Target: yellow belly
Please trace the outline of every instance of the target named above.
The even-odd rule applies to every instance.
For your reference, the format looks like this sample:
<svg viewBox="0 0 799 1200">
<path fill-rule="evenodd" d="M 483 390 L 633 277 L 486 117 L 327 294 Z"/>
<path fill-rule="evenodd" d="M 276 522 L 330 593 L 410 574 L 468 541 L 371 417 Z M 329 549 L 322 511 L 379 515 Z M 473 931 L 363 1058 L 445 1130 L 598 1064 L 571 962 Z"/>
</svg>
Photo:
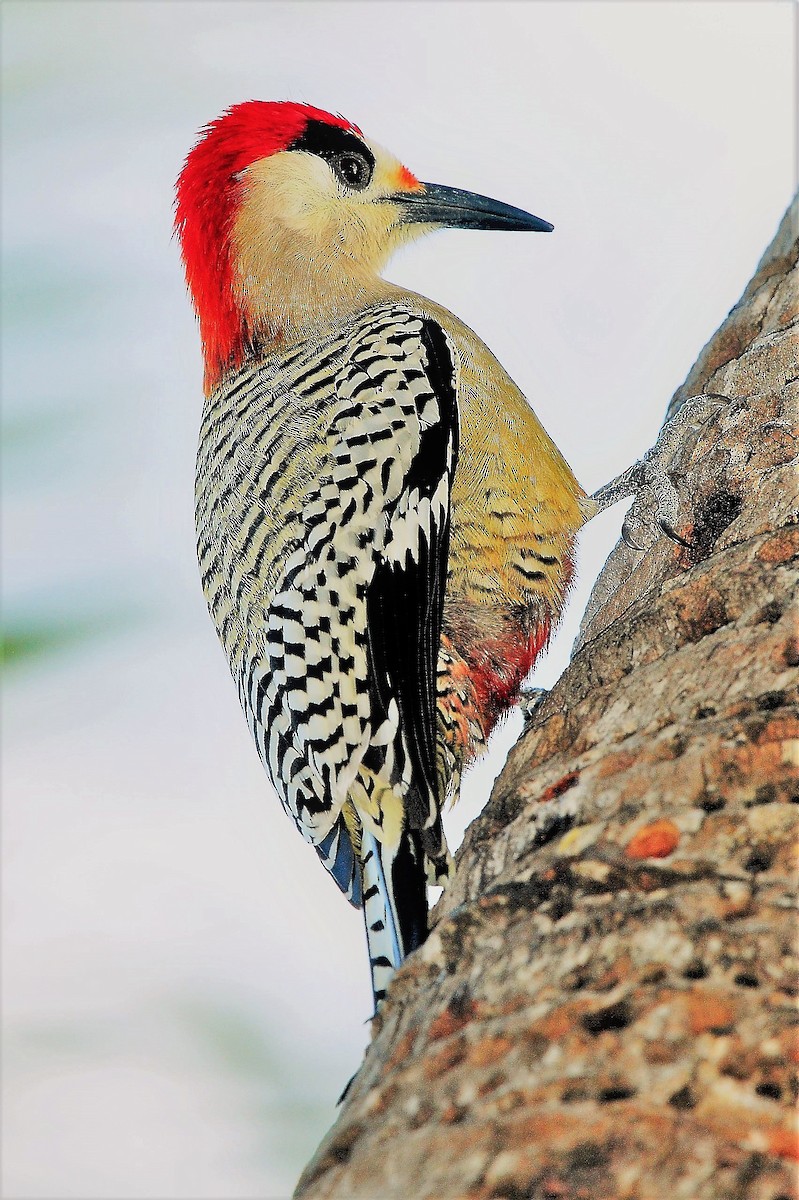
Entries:
<svg viewBox="0 0 799 1200">
<path fill-rule="evenodd" d="M 469 687 L 459 702 L 481 730 L 480 738 L 467 737 L 460 751 L 464 761 L 478 753 L 496 720 L 518 700 L 519 689 L 559 617 L 571 576 L 575 535 L 591 514 L 591 505 L 563 457 L 512 380 L 480 339 L 451 313 L 429 301 L 404 293 L 403 300 L 440 323 L 458 354 L 459 456 L 452 492 L 450 553 L 443 626 L 444 643 L 469 676 Z M 449 691 L 439 680 L 440 703 L 446 711 Z M 442 712 L 443 725 L 457 720 L 461 713 Z"/>
<path fill-rule="evenodd" d="M 546 607 L 557 617 L 570 574 L 574 537 L 588 516 L 585 495 L 563 457 L 541 425 L 521 392 L 482 341 L 451 313 L 426 300 L 423 309 L 441 324 L 459 354 L 460 450 L 452 494 L 452 520 L 448 594 L 469 606 Z"/>
</svg>

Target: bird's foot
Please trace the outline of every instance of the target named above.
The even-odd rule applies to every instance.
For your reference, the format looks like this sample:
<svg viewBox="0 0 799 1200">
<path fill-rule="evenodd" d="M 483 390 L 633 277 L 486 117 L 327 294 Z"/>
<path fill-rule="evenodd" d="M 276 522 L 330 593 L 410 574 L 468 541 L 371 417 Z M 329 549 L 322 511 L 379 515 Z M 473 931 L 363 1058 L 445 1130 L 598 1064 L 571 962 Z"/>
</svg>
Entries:
<svg viewBox="0 0 799 1200">
<path fill-rule="evenodd" d="M 534 687 L 521 691 L 519 699 L 519 707 L 524 717 L 525 725 L 530 724 L 534 719 L 543 702 L 549 693 L 548 689 L 538 687 Z"/>
<path fill-rule="evenodd" d="M 650 516 L 643 517 L 637 503 L 632 506 L 622 525 L 621 536 L 626 545 L 640 552 L 648 549 L 658 535 L 658 530 L 680 545 L 689 546 L 690 542 L 678 532 L 680 509 L 679 497 L 668 469 L 688 429 L 701 429 L 711 417 L 720 412 L 728 402 L 726 397 L 715 395 L 700 395 L 686 399 L 674 417 L 664 425 L 655 444 L 643 457 L 615 479 L 598 490 L 591 498 L 596 507 L 593 515 L 600 513 L 621 499 L 631 495 L 644 502 L 640 507 Z M 643 545 L 633 538 L 643 538 Z"/>
<path fill-rule="evenodd" d="M 348 1081 L 336 1102 L 337 1107 L 343 1103 L 347 1097 L 357 1076 L 358 1072 L 356 1072 Z"/>
</svg>

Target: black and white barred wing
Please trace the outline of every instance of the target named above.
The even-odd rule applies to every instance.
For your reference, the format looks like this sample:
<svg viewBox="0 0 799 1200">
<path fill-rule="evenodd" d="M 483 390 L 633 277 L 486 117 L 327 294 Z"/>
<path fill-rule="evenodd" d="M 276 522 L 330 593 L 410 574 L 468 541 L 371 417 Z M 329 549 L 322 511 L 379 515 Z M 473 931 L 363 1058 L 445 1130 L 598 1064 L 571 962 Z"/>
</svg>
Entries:
<svg viewBox="0 0 799 1200">
<path fill-rule="evenodd" d="M 360 901 L 352 840 L 341 813 L 349 797 L 378 831 L 385 816 L 395 825 L 404 821 L 402 812 L 389 813 L 392 798 L 406 804 L 408 822 L 421 829 L 437 812 L 435 682 L 449 535 L 449 495 L 458 447 L 453 356 L 438 325 L 405 311 L 377 310 L 326 345 L 297 358 L 267 385 L 270 427 L 250 412 L 249 424 L 258 431 L 245 458 L 245 475 L 233 489 L 249 512 L 259 495 L 271 536 L 252 538 L 252 519 L 241 526 L 259 548 L 258 576 L 274 581 L 260 606 L 252 604 L 244 622 L 246 640 L 228 655 L 260 754 L 286 809 L 351 900 Z M 258 459 L 260 447 L 294 467 L 290 486 Z M 278 561 L 268 556 L 271 545 L 281 548 Z M 258 577 L 247 584 L 257 598 Z"/>
</svg>

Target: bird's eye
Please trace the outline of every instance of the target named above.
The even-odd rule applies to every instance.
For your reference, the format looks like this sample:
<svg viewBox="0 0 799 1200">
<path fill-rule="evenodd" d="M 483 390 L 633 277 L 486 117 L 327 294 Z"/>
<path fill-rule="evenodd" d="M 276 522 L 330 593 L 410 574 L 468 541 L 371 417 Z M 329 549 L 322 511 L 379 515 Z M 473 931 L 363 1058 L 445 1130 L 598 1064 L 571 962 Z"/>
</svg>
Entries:
<svg viewBox="0 0 799 1200">
<path fill-rule="evenodd" d="M 353 190 L 362 190 L 367 187 L 372 177 L 373 167 L 364 156 L 354 153 L 338 154 L 332 161 L 331 164 L 335 174 L 344 185 Z"/>
</svg>

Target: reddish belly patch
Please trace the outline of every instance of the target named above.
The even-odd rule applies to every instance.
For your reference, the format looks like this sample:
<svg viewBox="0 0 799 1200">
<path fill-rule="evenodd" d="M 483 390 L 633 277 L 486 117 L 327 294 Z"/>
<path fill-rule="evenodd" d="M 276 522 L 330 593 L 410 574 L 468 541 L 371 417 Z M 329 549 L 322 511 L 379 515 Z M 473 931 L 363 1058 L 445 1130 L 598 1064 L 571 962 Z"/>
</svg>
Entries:
<svg viewBox="0 0 799 1200">
<path fill-rule="evenodd" d="M 461 651 L 469 667 L 481 721 L 487 738 L 500 717 L 518 702 L 521 686 L 550 636 L 551 624 L 546 619 L 529 633 L 519 629 L 501 639 L 486 641 L 471 647 L 467 652 Z"/>
</svg>

